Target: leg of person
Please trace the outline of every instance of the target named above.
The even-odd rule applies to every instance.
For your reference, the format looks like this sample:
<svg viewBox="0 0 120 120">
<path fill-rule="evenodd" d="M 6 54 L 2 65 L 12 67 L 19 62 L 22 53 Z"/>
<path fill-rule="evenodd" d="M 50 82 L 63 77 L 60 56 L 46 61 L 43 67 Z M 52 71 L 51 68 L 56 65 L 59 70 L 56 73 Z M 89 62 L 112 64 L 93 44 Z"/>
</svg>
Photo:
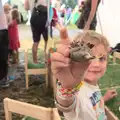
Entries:
<svg viewBox="0 0 120 120">
<path fill-rule="evenodd" d="M 53 38 L 53 33 L 52 24 L 53 20 L 52 19 L 50 26 L 50 37 Z"/>
<path fill-rule="evenodd" d="M 96 30 L 97 22 L 96 16 L 95 16 L 90 25 L 90 30 L 94 30 L 95 31 Z"/>
<path fill-rule="evenodd" d="M 16 50 L 17 58 L 17 65 L 19 62 L 19 52 L 20 51 Z"/>
<path fill-rule="evenodd" d="M 45 63 L 47 60 L 47 52 L 46 54 L 48 40 L 48 29 L 46 27 L 43 33 L 42 33 L 44 40 L 45 44 L 44 48 L 45 58 Z"/>
<path fill-rule="evenodd" d="M 9 42 L 8 37 L 8 31 L 6 30 L 0 30 L 0 57 L 1 55 L 0 60 L 0 89 L 2 86 L 2 88 L 10 86 L 9 85 L 9 83 L 7 79 L 8 69 L 8 46 Z"/>
<path fill-rule="evenodd" d="M 80 17 L 76 22 L 76 24 L 79 29 L 83 29 L 85 25 L 85 21 L 82 15 Z"/>
<path fill-rule="evenodd" d="M 39 33 L 41 32 L 36 29 L 32 27 L 30 28 L 32 28 L 33 40 L 34 42 L 32 47 L 33 61 L 34 63 L 38 63 L 37 56 L 37 52 L 40 39 L 41 34 Z"/>
<path fill-rule="evenodd" d="M 11 67 L 10 58 L 10 53 L 8 56 L 8 66 Z"/>
<path fill-rule="evenodd" d="M 9 86 L 9 82 L 7 78 L 8 68 L 8 66 L 7 61 L 3 60 L 0 60 L 0 88 L 10 87 Z"/>
<path fill-rule="evenodd" d="M 19 60 L 19 54 L 18 50 L 13 50 L 13 62 L 14 64 L 18 64 Z"/>
<path fill-rule="evenodd" d="M 48 36 L 48 29 L 46 27 L 42 34 L 44 39 L 45 44 L 44 49 L 45 54 L 47 49 Z"/>
</svg>

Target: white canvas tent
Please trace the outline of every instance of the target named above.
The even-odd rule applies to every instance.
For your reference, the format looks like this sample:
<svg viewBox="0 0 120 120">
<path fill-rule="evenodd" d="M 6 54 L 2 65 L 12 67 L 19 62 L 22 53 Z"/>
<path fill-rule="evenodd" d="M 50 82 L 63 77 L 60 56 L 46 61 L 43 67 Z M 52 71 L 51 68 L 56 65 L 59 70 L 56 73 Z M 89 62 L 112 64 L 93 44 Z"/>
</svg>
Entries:
<svg viewBox="0 0 120 120">
<path fill-rule="evenodd" d="M 27 12 L 24 8 L 24 0 L 2 0 L 3 5 L 9 1 L 12 7 L 14 5 L 18 5 L 18 9 L 22 14 L 25 21 L 27 20 Z"/>
<path fill-rule="evenodd" d="M 110 41 L 111 46 L 115 46 L 116 44 L 116 43 L 120 42 L 120 37 L 119 39 L 120 35 L 120 12 L 119 14 L 120 10 L 120 0 L 104 0 L 104 4 L 100 4 L 99 8 L 98 10 L 101 21 L 103 32 L 103 33 Z M 97 31 L 100 32 L 101 32 L 100 28 L 99 24 L 100 25 L 98 22 Z"/>
</svg>

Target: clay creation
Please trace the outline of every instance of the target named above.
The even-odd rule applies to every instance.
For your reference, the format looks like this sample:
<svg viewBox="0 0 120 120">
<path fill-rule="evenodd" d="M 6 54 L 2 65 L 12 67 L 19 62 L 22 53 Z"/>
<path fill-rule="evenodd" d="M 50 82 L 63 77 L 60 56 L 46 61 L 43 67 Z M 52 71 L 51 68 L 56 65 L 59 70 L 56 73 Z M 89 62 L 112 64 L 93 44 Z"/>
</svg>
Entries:
<svg viewBox="0 0 120 120">
<path fill-rule="evenodd" d="M 72 60 L 76 62 L 80 62 L 87 61 L 91 59 L 94 59 L 96 57 L 92 56 L 92 54 L 91 50 L 94 46 L 94 45 L 90 43 L 85 43 L 83 40 L 82 42 L 78 41 L 73 41 L 70 46 L 70 56 L 71 60 Z"/>
</svg>

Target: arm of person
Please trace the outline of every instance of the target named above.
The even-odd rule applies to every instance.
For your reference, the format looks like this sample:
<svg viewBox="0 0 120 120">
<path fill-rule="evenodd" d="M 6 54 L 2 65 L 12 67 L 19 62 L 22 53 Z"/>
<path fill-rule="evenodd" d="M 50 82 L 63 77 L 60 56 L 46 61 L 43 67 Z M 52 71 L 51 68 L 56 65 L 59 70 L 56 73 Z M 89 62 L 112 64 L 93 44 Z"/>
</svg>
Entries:
<svg viewBox="0 0 120 120">
<path fill-rule="evenodd" d="M 115 90 L 108 90 L 103 97 L 104 101 L 105 102 L 106 102 L 116 97 L 117 95 L 117 91 Z"/>
<path fill-rule="evenodd" d="M 25 0 L 24 6 L 25 10 L 29 11 L 27 10 L 31 9 L 29 7 L 29 1 L 27 0 Z"/>
<path fill-rule="evenodd" d="M 85 30 L 89 29 L 91 23 L 95 15 L 97 7 L 98 1 L 99 0 L 92 0 L 91 9 L 89 16 L 84 28 Z"/>
<path fill-rule="evenodd" d="M 65 112 L 70 112 L 75 109 L 76 105 L 76 97 L 77 96 L 73 95 L 70 97 L 62 97 L 57 94 L 56 93 L 56 98 L 55 102 L 56 106 L 60 111 Z"/>
</svg>

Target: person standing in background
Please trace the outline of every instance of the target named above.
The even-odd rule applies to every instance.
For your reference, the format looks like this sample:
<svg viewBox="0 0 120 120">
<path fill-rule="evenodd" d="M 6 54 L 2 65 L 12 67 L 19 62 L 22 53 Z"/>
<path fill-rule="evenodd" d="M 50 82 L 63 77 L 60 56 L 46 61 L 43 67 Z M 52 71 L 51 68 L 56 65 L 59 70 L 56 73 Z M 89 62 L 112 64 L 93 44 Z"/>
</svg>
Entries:
<svg viewBox="0 0 120 120">
<path fill-rule="evenodd" d="M 76 24 L 78 25 L 76 26 L 80 29 L 89 30 L 96 30 L 97 20 L 96 15 L 97 9 L 101 0 L 85 0 L 81 2 L 84 2 L 84 6 L 83 6 L 81 15 L 79 19 Z"/>
<path fill-rule="evenodd" d="M 2 0 L 0 0 L 0 88 L 10 87 L 9 86 L 9 82 L 7 78 L 8 68 L 8 47 L 9 43 L 8 34 L 8 29 L 6 17 L 4 13 L 4 9 L 2 5 Z"/>
<path fill-rule="evenodd" d="M 20 15 L 18 10 L 14 8 L 14 9 L 11 10 L 10 15 L 10 20 L 8 24 L 8 28 L 9 42 L 9 49 L 12 50 L 12 57 L 13 61 L 11 61 L 15 64 L 18 64 L 19 60 L 19 54 L 18 50 L 20 47 L 19 35 L 18 28 L 18 24 L 20 23 L 20 19 L 19 15 Z"/>
<path fill-rule="evenodd" d="M 38 64 L 37 53 L 37 51 L 40 40 L 41 35 L 43 35 L 44 40 L 45 44 L 44 48 L 45 56 L 46 58 L 46 52 L 48 39 L 48 35 L 47 20 L 47 0 L 25 0 L 25 6 L 24 6 L 27 11 L 30 10 L 31 12 L 31 16 L 30 23 L 33 37 L 33 41 L 34 41 L 32 48 L 33 58 L 33 62 L 36 64 Z"/>
</svg>

